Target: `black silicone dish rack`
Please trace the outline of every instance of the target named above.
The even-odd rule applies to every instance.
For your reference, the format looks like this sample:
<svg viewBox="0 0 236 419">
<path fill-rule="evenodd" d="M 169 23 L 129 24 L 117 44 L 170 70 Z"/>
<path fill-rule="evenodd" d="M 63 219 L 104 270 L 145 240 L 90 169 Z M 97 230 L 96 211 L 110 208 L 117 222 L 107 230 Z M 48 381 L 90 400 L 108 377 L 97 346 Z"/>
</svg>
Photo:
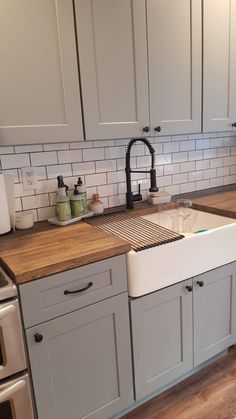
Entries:
<svg viewBox="0 0 236 419">
<path fill-rule="evenodd" d="M 97 227 L 107 232 L 115 235 L 129 242 L 133 250 L 137 252 L 176 241 L 184 238 L 184 236 L 152 222 L 137 216 L 133 216 L 125 211 L 112 212 L 91 217 L 83 221 L 89 224 Z"/>
</svg>

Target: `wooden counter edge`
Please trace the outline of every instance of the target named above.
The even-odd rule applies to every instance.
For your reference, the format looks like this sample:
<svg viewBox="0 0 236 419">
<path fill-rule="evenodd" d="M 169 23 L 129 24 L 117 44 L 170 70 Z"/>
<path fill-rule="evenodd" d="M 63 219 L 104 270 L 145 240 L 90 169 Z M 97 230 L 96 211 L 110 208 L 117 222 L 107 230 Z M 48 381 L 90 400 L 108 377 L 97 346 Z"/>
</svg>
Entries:
<svg viewBox="0 0 236 419">
<path fill-rule="evenodd" d="M 126 253 L 130 251 L 131 247 L 129 243 L 125 243 L 120 245 L 112 249 L 107 250 L 103 250 L 96 252 L 91 253 L 93 254 L 84 255 L 80 258 L 78 257 L 63 261 L 43 267 L 37 268 L 23 272 L 13 272 L 7 262 L 7 257 L 0 258 L 0 262 L 13 281 L 18 285 L 24 284 L 33 280 L 39 279 L 55 274 L 63 272 L 68 270 L 73 269 L 89 264 L 113 257 L 121 255 Z"/>
</svg>

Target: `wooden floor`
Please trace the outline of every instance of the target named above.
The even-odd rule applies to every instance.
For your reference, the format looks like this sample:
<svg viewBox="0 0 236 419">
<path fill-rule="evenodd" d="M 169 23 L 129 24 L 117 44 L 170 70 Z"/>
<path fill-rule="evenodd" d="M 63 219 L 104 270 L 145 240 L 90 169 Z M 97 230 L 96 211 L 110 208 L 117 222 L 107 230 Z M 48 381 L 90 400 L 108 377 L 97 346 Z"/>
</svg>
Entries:
<svg viewBox="0 0 236 419">
<path fill-rule="evenodd" d="M 190 377 L 186 379 L 181 383 L 174 386 L 172 389 L 168 390 L 122 418 L 123 419 L 229 419 L 236 418 L 236 347 L 230 349 L 227 355 Z"/>
</svg>

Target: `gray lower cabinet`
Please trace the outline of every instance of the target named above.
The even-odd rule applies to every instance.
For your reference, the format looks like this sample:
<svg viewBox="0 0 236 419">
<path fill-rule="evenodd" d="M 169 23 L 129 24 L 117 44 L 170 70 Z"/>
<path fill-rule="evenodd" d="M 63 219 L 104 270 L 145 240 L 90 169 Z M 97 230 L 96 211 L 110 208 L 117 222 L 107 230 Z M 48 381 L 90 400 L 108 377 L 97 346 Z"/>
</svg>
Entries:
<svg viewBox="0 0 236 419">
<path fill-rule="evenodd" d="M 194 339 L 194 366 L 198 365 L 224 350 L 231 345 L 236 343 L 236 264 L 233 263 L 228 265 L 224 266 L 195 277 L 193 281 L 194 286 L 193 299 Z"/>
<path fill-rule="evenodd" d="M 38 415 L 38 419 L 71 419 L 88 418 L 105 419 L 117 413 L 133 402 L 133 391 L 129 324 L 128 301 L 127 292 L 105 300 L 27 329 L 26 334 Z M 39 339 L 44 337 L 39 343 L 35 342 L 35 334 Z"/>
<path fill-rule="evenodd" d="M 135 389 L 135 399 L 139 400 L 170 382 L 185 373 L 193 367 L 192 311 L 192 292 L 187 291 L 186 286 L 192 286 L 192 280 L 188 280 L 177 284 L 167 288 L 137 299 L 131 301 L 130 305 L 131 311 L 132 330 Z"/>
</svg>

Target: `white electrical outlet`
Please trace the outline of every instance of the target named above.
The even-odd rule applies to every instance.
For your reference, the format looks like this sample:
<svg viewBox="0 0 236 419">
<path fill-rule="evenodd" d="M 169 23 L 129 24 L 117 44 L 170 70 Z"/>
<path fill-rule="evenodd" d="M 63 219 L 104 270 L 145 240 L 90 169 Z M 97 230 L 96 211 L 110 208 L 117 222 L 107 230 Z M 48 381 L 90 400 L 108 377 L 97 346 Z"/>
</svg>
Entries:
<svg viewBox="0 0 236 419">
<path fill-rule="evenodd" d="M 37 189 L 37 179 L 36 168 L 34 167 L 26 167 L 21 169 L 22 174 L 23 188 L 25 190 L 32 190 Z"/>
</svg>

